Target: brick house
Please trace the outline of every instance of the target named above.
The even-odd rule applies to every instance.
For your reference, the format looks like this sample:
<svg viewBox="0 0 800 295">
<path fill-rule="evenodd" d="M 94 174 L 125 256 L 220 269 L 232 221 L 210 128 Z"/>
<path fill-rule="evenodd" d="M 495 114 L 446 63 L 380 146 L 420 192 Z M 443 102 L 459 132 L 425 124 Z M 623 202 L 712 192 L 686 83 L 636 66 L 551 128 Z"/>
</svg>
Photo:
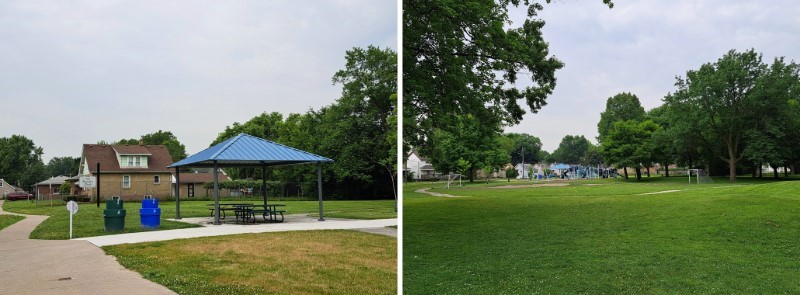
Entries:
<svg viewBox="0 0 800 295">
<path fill-rule="evenodd" d="M 203 187 L 207 183 L 213 183 L 213 173 L 180 173 L 180 188 L 181 198 L 206 197 L 210 195 L 208 190 Z M 222 170 L 218 175 L 218 182 L 229 181 L 230 179 Z M 231 193 L 225 194 L 226 190 L 220 189 L 220 196 L 226 196 Z M 173 194 L 174 196 L 174 189 Z"/>
<path fill-rule="evenodd" d="M 42 198 L 43 196 L 60 195 L 59 191 L 60 187 L 63 183 L 70 178 L 66 176 L 55 176 L 41 182 L 34 184 L 34 190 L 32 193 L 38 198 Z"/>
<path fill-rule="evenodd" d="M 155 197 L 163 199 L 171 195 L 172 179 L 171 171 L 166 167 L 173 163 L 166 147 L 162 145 L 113 145 L 83 144 L 79 175 L 86 176 L 96 176 L 96 164 L 100 162 L 100 177 L 99 181 L 101 198 L 106 199 L 112 196 L 119 196 L 124 200 L 141 200 L 143 196 L 149 194 Z M 92 196 L 96 195 L 96 188 L 85 190 L 86 194 Z"/>
</svg>

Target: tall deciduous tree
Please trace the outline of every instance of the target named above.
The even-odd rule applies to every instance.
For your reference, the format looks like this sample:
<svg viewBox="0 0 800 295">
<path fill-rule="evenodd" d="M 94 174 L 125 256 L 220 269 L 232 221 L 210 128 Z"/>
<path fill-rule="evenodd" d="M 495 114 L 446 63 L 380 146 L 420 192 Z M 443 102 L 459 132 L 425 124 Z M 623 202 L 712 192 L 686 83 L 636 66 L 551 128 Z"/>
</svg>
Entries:
<svg viewBox="0 0 800 295">
<path fill-rule="evenodd" d="M 603 142 L 605 136 L 607 136 L 612 130 L 615 123 L 621 121 L 633 120 L 638 121 L 642 121 L 646 118 L 646 113 L 640 102 L 639 98 L 633 94 L 623 92 L 607 99 L 606 108 L 601 114 L 601 118 L 598 124 L 598 141 Z"/>
<path fill-rule="evenodd" d="M 688 122 L 702 126 L 700 134 L 704 145 L 715 155 L 728 164 L 730 181 L 736 181 L 736 165 L 744 157 L 745 138 L 757 116 L 754 112 L 758 107 L 759 96 L 756 91 L 756 82 L 768 69 L 762 61 L 761 55 L 752 49 L 744 52 L 730 51 L 716 62 L 703 64 L 698 70 L 689 70 L 684 78 L 678 76 L 676 84 L 678 90 L 672 95 L 667 97 L 667 103 L 672 105 L 673 110 L 683 113 Z"/>
<path fill-rule="evenodd" d="M 421 153 L 430 155 L 435 145 L 433 141 L 433 130 L 453 132 L 459 116 L 469 115 L 480 121 L 485 128 L 478 129 L 484 137 L 494 136 L 501 125 L 517 125 L 526 111 L 516 102 L 523 99 L 530 110 L 535 113 L 546 104 L 546 99 L 556 85 L 555 71 L 563 67 L 563 63 L 551 55 L 541 32 L 544 21 L 535 17 L 544 7 L 537 1 L 504 0 L 492 1 L 409 0 L 403 2 L 404 96 L 404 140 L 407 145 L 415 146 Z M 527 7 L 527 17 L 519 27 L 513 27 L 508 16 L 509 7 Z M 530 79 L 524 82 L 517 81 L 520 75 Z M 603 0 L 611 8 L 610 0 Z"/>
<path fill-rule="evenodd" d="M 158 130 L 157 132 L 143 135 L 138 139 L 123 139 L 116 142 L 116 144 L 120 144 L 135 145 L 139 144 L 150 145 L 164 145 L 167 149 L 174 163 L 187 157 L 185 146 L 181 144 L 175 135 L 169 131 Z"/>
<path fill-rule="evenodd" d="M 515 165 L 524 161 L 526 163 L 536 163 L 543 160 L 540 155 L 542 144 L 540 138 L 524 133 L 508 133 L 503 135 L 513 142 L 513 148 L 509 152 L 511 159 L 511 163 Z"/>
<path fill-rule="evenodd" d="M 557 162 L 572 164 L 589 164 L 585 161 L 585 157 L 590 148 L 593 144 L 582 135 L 566 135 L 562 140 L 557 148 L 551 156 L 554 161 Z"/>
<path fill-rule="evenodd" d="M 650 120 L 639 122 L 635 120 L 627 120 L 614 123 L 613 128 L 609 130 L 601 145 L 603 153 L 606 157 L 608 162 L 625 167 L 635 167 L 637 180 L 641 180 L 641 169 L 642 165 L 651 162 L 653 146 L 650 140 L 654 132 L 658 130 L 659 126 Z M 624 176 L 627 178 L 627 169 Z"/>
<path fill-rule="evenodd" d="M 47 164 L 45 169 L 47 175 L 54 176 L 62 175 L 67 176 L 73 176 L 78 174 L 79 167 L 80 163 L 80 158 L 76 157 L 53 157 Z"/>
<path fill-rule="evenodd" d="M 436 130 L 433 136 L 436 143 L 432 160 L 433 166 L 439 171 L 443 173 L 455 172 L 469 176 L 470 182 L 474 181 L 474 175 L 477 169 L 482 169 L 490 168 L 494 170 L 509 162 L 510 156 L 502 146 L 500 136 L 485 137 L 480 131 L 482 123 L 476 118 L 470 115 L 466 115 L 458 118 L 454 131 Z"/>
<path fill-rule="evenodd" d="M 11 137 L 7 137 L 0 138 L 0 178 L 2 178 L 11 184 L 26 189 L 45 178 L 45 167 L 41 158 L 43 151 L 41 147 L 37 147 L 33 141 L 22 135 L 12 135 Z"/>
</svg>

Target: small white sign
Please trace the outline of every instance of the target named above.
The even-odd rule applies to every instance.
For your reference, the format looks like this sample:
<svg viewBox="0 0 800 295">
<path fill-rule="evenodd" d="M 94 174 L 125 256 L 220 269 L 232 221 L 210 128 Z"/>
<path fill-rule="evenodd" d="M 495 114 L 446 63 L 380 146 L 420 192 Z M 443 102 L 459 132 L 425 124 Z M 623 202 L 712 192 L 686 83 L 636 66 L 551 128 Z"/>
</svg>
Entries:
<svg viewBox="0 0 800 295">
<path fill-rule="evenodd" d="M 74 214 L 78 212 L 78 204 L 74 201 L 69 201 L 66 206 L 68 211 L 72 214 Z"/>
<path fill-rule="evenodd" d="M 79 186 L 82 188 L 92 188 L 96 187 L 96 177 L 92 176 L 81 176 L 79 180 Z"/>
<path fill-rule="evenodd" d="M 73 215 L 78 212 L 78 204 L 74 201 L 69 201 L 66 206 L 68 211 L 70 212 L 70 239 L 72 239 L 73 233 Z"/>
</svg>

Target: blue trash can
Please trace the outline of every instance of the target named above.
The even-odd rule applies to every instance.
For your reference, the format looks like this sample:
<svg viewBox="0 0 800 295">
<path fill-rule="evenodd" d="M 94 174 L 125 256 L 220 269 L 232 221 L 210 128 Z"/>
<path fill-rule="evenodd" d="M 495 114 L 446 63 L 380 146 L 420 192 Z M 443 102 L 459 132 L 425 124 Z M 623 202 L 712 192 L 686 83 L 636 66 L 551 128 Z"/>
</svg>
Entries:
<svg viewBox="0 0 800 295">
<path fill-rule="evenodd" d="M 158 206 L 158 199 L 154 198 L 150 195 L 146 195 L 142 202 L 142 207 L 140 210 L 141 227 L 148 229 L 154 229 L 160 227 L 160 220 L 161 210 Z"/>
</svg>

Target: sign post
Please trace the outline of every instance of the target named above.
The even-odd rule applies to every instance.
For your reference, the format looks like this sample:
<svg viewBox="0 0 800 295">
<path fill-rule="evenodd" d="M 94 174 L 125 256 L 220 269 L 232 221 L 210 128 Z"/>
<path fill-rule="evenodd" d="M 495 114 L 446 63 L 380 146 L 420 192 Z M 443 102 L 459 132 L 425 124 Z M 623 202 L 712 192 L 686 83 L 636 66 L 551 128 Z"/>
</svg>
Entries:
<svg viewBox="0 0 800 295">
<path fill-rule="evenodd" d="M 66 206 L 67 209 L 70 213 L 70 239 L 72 239 L 73 233 L 73 216 L 78 210 L 78 204 L 74 201 L 69 201 Z"/>
</svg>

